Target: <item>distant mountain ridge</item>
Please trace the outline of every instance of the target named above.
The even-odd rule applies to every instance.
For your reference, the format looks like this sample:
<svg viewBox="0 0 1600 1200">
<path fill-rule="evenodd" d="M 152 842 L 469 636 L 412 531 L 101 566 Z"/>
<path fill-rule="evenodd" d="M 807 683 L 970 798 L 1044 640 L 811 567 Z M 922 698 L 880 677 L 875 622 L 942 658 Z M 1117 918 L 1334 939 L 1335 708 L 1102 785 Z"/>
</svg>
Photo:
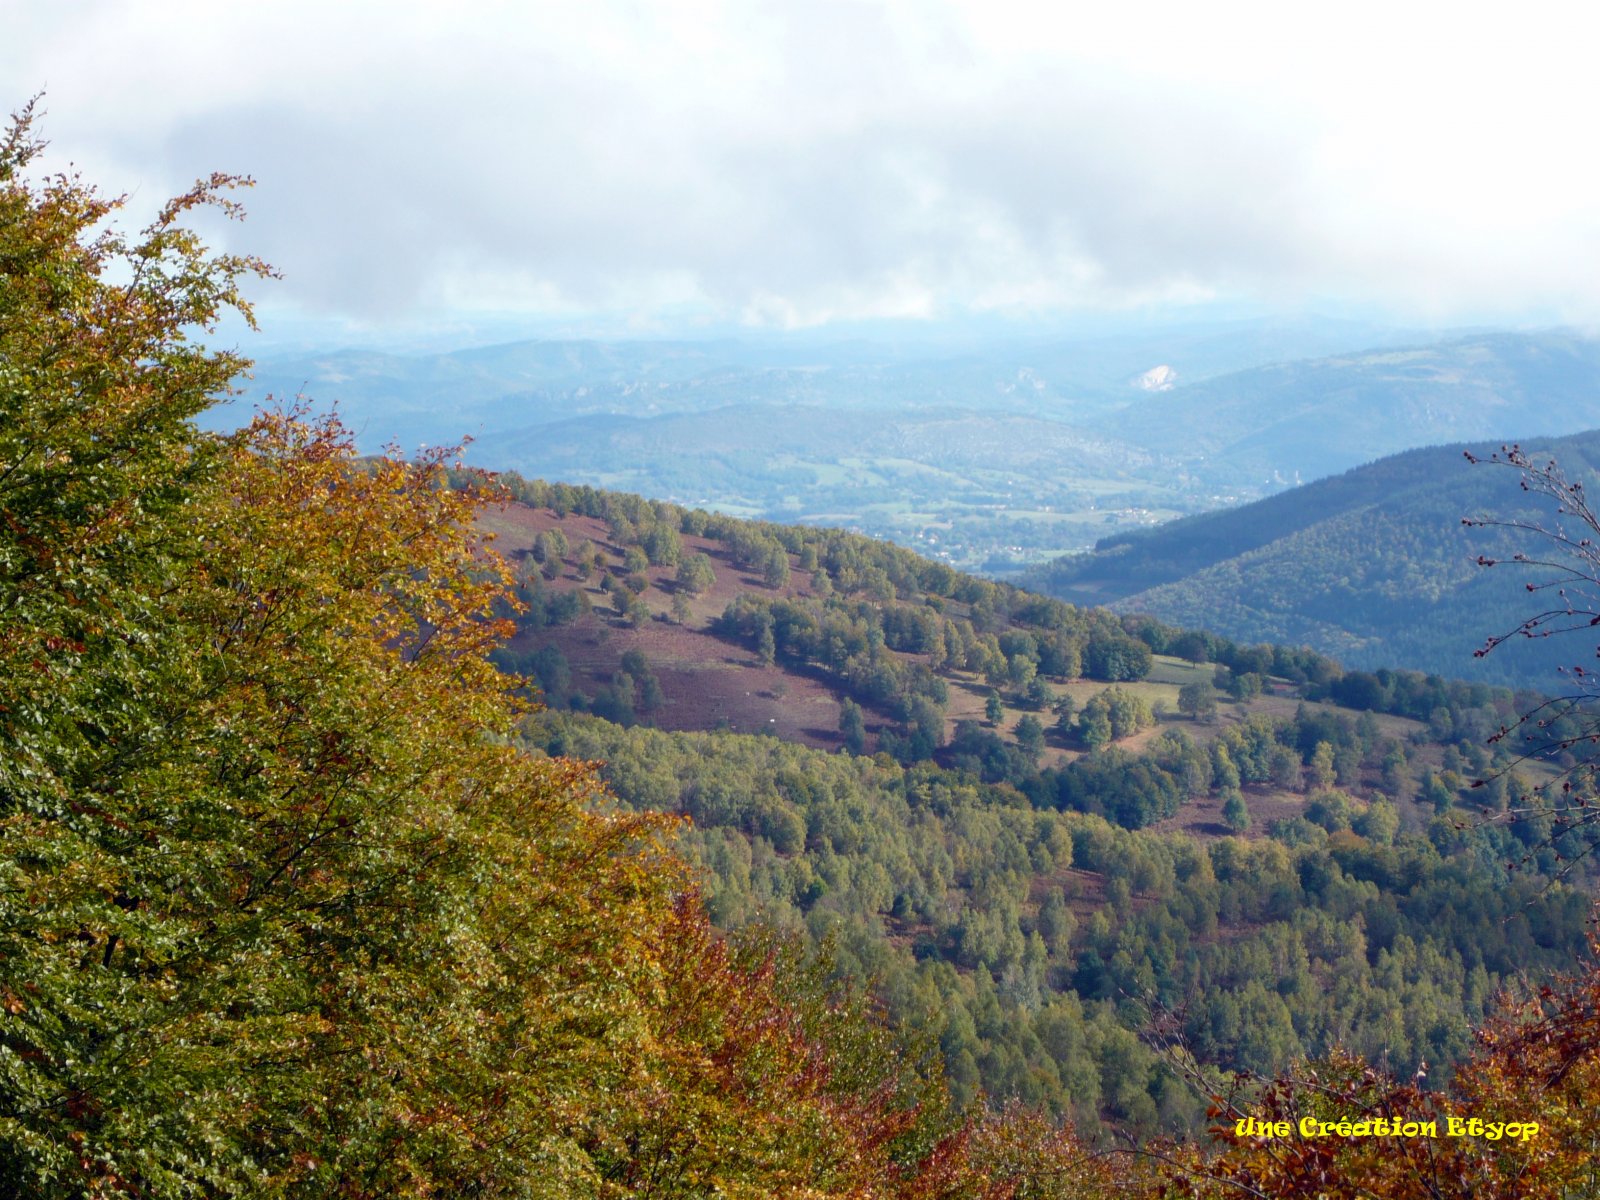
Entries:
<svg viewBox="0 0 1600 1200">
<path fill-rule="evenodd" d="M 1173 387 L 1096 423 L 1104 430 L 1155 453 L 1171 456 L 1199 475 L 1254 477 L 1270 474 L 1310 481 L 1412 447 L 1456 441 L 1566 435 L 1600 425 L 1600 341 L 1564 329 L 1531 333 L 1482 333 L 1437 343 L 1269 365 Z"/>
<path fill-rule="evenodd" d="M 1255 366 L 1395 342 L 1402 333 L 1362 323 L 1318 319 L 1293 322 L 1258 322 L 1080 339 L 1016 338 L 960 347 L 805 336 L 662 340 L 524 340 L 441 353 L 411 355 L 375 350 L 301 351 L 268 355 L 258 363 L 246 399 L 306 393 L 320 403 L 336 403 L 355 419 L 373 421 L 378 438 L 401 437 L 431 411 L 440 417 L 426 433 L 435 442 L 473 432 L 450 424 L 451 418 L 529 425 L 605 411 L 640 417 L 767 400 L 839 408 L 919 407 L 928 402 L 982 409 L 1025 401 L 1036 416 L 1042 408 L 1059 417 L 1118 407 L 1134 398 L 1133 380 L 1159 362 L 1188 380 L 1202 380 Z"/>
<path fill-rule="evenodd" d="M 352 351 L 274 359 L 258 366 L 254 395 L 308 393 L 317 403 L 336 401 L 365 449 L 474 440 L 466 456 L 477 465 L 669 498 L 741 516 L 845 526 L 896 541 L 965 569 L 1006 576 L 1064 550 L 1087 549 L 1099 537 L 1245 501 L 1423 444 L 1536 435 L 1561 436 L 1600 426 L 1600 342 L 1570 331 L 1474 333 L 1436 342 L 1358 327 L 1312 325 L 1162 333 L 1078 342 L 1019 341 L 981 346 L 893 345 L 808 339 L 517 343 L 418 357 Z M 221 426 L 246 410 L 238 404 L 207 418 Z M 1139 385 L 1164 367 L 1159 390 Z M 1372 338 L 1365 350 L 1348 348 L 1355 337 Z"/>
<path fill-rule="evenodd" d="M 1550 515 L 1530 505 L 1509 470 L 1467 464 L 1463 450 L 1484 454 L 1494 447 L 1472 442 L 1405 452 L 1241 507 L 1105 538 L 1091 554 L 1063 559 L 1028 574 L 1025 584 L 1074 602 L 1109 604 L 1117 610 L 1147 612 L 1169 622 L 1206 628 L 1238 640 L 1307 644 L 1354 667 L 1403 666 L 1463 678 L 1550 687 L 1556 666 L 1584 661 L 1592 650 L 1569 641 L 1511 642 L 1484 660 L 1472 656 L 1487 636 L 1513 628 L 1527 611 L 1529 570 L 1507 564 L 1487 570 L 1476 565 L 1477 555 L 1506 559 L 1517 549 L 1534 549 L 1503 530 L 1464 529 L 1460 521 L 1467 515 L 1522 515 L 1547 521 Z M 1600 430 L 1560 439 L 1529 439 L 1524 447 L 1555 457 L 1574 478 L 1593 477 L 1600 466 Z"/>
</svg>

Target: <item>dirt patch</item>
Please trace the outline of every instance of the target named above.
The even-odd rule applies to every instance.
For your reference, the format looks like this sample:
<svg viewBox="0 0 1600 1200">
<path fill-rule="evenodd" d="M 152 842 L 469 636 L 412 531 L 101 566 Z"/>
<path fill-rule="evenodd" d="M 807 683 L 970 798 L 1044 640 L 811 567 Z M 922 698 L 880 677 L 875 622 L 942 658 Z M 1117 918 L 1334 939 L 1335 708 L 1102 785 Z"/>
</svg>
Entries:
<svg viewBox="0 0 1600 1200">
<path fill-rule="evenodd" d="M 612 542 L 607 524 L 595 518 L 572 515 L 560 519 L 553 511 L 516 504 L 487 509 L 479 525 L 495 537 L 495 549 L 516 564 L 525 560 L 540 533 L 560 528 L 573 551 L 543 586 L 555 594 L 583 591 L 592 611 L 567 624 L 517 634 L 510 648 L 525 652 L 551 645 L 560 649 L 572 670 L 574 686 L 589 697 L 611 682 L 624 654 L 635 648 L 644 654 L 661 685 L 667 702 L 651 719 L 662 728 L 674 730 L 725 730 L 767 734 L 828 750 L 840 747 L 841 696 L 822 674 L 763 662 L 749 650 L 712 635 L 706 630 L 740 593 L 801 598 L 813 596 L 814 575 L 790 555 L 790 578 L 784 587 L 774 590 L 759 576 L 738 566 L 723 543 L 693 535 L 680 535 L 684 556 L 702 552 L 713 562 L 714 583 L 697 596 L 676 585 L 676 567 L 652 566 L 643 571 L 648 585 L 639 595 L 652 617 L 634 628 L 616 615 L 612 598 L 600 585 L 605 569 L 622 567 L 626 550 Z M 576 549 L 586 539 L 596 547 L 598 568 L 587 580 L 577 577 Z M 863 710 L 870 743 L 892 724 L 882 714 Z M 672 612 L 681 595 L 678 618 Z"/>
<path fill-rule="evenodd" d="M 721 729 L 746 733 L 769 733 L 784 739 L 830 750 L 839 747 L 840 704 L 829 688 L 816 679 L 762 664 L 755 656 L 704 632 L 655 619 L 633 629 L 598 611 L 563 626 L 518 635 L 512 648 L 526 651 L 554 644 L 568 661 L 576 689 L 591 697 L 612 681 L 626 652 L 637 649 L 643 654 L 660 683 L 666 704 L 649 719 L 663 729 L 702 731 Z"/>
</svg>

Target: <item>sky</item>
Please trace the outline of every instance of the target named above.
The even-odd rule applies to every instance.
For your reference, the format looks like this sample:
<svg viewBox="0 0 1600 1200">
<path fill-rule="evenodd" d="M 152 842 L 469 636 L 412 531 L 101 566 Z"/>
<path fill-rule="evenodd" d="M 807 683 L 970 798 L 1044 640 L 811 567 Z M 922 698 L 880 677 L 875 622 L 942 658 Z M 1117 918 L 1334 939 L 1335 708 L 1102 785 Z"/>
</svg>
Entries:
<svg viewBox="0 0 1600 1200">
<path fill-rule="evenodd" d="M 1357 311 L 1411 323 L 1600 323 L 1600 162 L 1589 125 L 1600 110 L 1600 74 L 1592 63 L 1600 16 L 1577 4 L 1233 3 L 744 2 L 428 3 L 0 0 L 0 74 L 9 110 L 40 90 L 53 162 L 128 197 L 133 218 L 215 169 L 253 176 L 244 225 L 210 230 L 217 242 L 266 257 L 285 277 L 259 291 L 264 315 L 373 328 L 496 315 L 651 332 L 707 327 L 814 328 L 845 321 L 1209 311 Z"/>
</svg>

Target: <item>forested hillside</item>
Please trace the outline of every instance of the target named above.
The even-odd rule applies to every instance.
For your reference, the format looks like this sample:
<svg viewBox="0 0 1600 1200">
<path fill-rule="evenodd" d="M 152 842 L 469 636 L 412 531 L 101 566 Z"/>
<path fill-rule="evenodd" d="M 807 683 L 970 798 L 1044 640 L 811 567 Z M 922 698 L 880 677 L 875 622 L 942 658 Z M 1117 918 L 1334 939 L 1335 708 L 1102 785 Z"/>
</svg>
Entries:
<svg viewBox="0 0 1600 1200">
<path fill-rule="evenodd" d="M 1184 1042 L 1210 1066 L 1270 1073 L 1339 1045 L 1412 1072 L 1424 1061 L 1445 1075 L 1465 1057 L 1498 989 L 1526 969 L 1553 968 L 1580 951 L 1590 902 L 1575 877 L 1553 887 L 1552 826 L 1519 814 L 1544 770 L 1514 765 L 1515 743 L 1485 740 L 1535 697 L 1406 672 L 1353 673 L 1314 653 L 1251 645 L 1063 603 L 955 572 L 888 544 L 833 531 L 754 524 L 630 496 L 508 478 L 521 503 L 486 514 L 531 610 L 501 663 L 537 678 L 553 711 L 523 726 L 531 747 L 603 761 L 602 776 L 630 809 L 687 816 L 680 844 L 704 874 L 711 916 L 726 929 L 772 924 L 834 948 L 840 970 L 878 980 L 894 1024 L 933 1035 L 956 1097 L 1017 1097 L 1088 1126 L 1193 1134 L 1205 1107 L 1142 1038 L 1161 1014 L 1178 1012 Z"/>
<path fill-rule="evenodd" d="M 1522 545 L 1505 530 L 1463 527 L 1463 518 L 1494 514 L 1504 519 L 1548 519 L 1498 471 L 1468 463 L 1465 450 L 1485 454 L 1494 447 L 1463 443 L 1407 452 L 1245 506 L 1102 539 L 1092 554 L 1062 558 L 1029 574 L 1031 586 L 1079 603 L 1105 603 L 1125 612 L 1146 612 L 1177 624 L 1200 625 L 1239 640 L 1306 644 L 1353 667 L 1398 666 L 1519 686 L 1552 687 L 1573 653 L 1565 643 L 1514 641 L 1490 658 L 1473 657 L 1488 636 L 1516 628 L 1528 608 L 1527 583 L 1552 579 L 1550 571 L 1507 563 Z M 1530 454 L 1556 456 L 1576 477 L 1593 479 L 1600 456 L 1600 432 L 1525 443 Z M 1481 555 L 1504 564 L 1488 571 L 1477 564 Z"/>
<path fill-rule="evenodd" d="M 527 727 L 534 746 L 606 762 L 601 775 L 629 806 L 690 817 L 679 843 L 705 874 L 710 914 L 725 929 L 759 922 L 802 932 L 813 945 L 835 944 L 840 968 L 876 981 L 893 1023 L 933 1035 L 957 1099 L 1017 1097 L 1088 1126 L 1192 1135 L 1204 1126 L 1205 1104 L 1142 1039 L 1160 1012 L 1176 1013 L 1187 1044 L 1208 1065 L 1270 1073 L 1339 1045 L 1408 1074 L 1424 1060 L 1445 1077 L 1472 1049 L 1471 1029 L 1492 1011 L 1492 996 L 1521 971 L 1558 968 L 1581 951 L 1590 902 L 1583 894 L 1484 864 L 1524 849 L 1516 840 L 1456 832 L 1445 819 L 1425 833 L 1403 830 L 1394 805 L 1321 790 L 1268 838 L 1207 837 L 1118 827 L 1116 796 L 1143 783 L 1136 764 L 1114 757 L 1091 776 L 1046 779 L 1032 795 L 966 772 L 827 754 L 745 734 L 677 734 L 554 715 Z M 1158 750 L 1146 774 L 1211 768 L 1211 755 L 1184 763 L 1182 742 Z M 1252 800 L 1263 790 L 1255 778 L 1244 792 Z"/>
<path fill-rule="evenodd" d="M 217 175 L 168 205 L 137 239 L 117 232 L 118 205 L 71 177 L 28 178 L 41 150 L 26 109 L 0 143 L 0 1194 L 49 1200 L 438 1197 L 1011 1200 L 1220 1193 L 1571 1197 L 1593 1184 L 1593 1108 L 1600 1091 L 1595 969 L 1581 966 L 1596 865 L 1585 711 L 1534 710 L 1539 697 L 1404 671 L 1351 672 L 1316 652 L 1230 640 L 1024 593 L 857 535 L 750 523 L 632 496 L 455 470 L 449 452 L 362 459 L 340 421 L 274 409 L 225 437 L 194 425 L 246 362 L 207 343 L 264 263 L 210 252 L 187 223 L 246 182 Z M 1297 1114 L 1329 1119 L 1493 1113 L 1541 1123 L 1543 1141 L 1467 1138 L 1382 1154 L 1374 1141 L 1253 1143 L 1228 1131 L 1236 1113 Z M 1578 782 L 1561 812 L 1541 787 Z"/>
</svg>

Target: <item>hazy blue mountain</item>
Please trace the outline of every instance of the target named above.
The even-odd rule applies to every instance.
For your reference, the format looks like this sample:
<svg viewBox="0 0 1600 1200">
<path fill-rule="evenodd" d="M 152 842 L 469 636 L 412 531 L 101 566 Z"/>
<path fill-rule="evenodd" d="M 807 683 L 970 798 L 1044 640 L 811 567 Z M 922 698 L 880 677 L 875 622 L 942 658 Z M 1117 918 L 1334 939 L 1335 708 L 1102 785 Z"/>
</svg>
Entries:
<svg viewBox="0 0 1600 1200">
<path fill-rule="evenodd" d="M 1270 482 L 1230 479 L 1222 489 L 1171 460 L 1086 423 L 1144 396 L 1138 377 L 1161 367 L 1175 382 L 1400 335 L 1368 324 L 1311 319 L 1163 328 L 1089 338 L 961 336 L 947 342 L 923 336 L 843 339 L 806 333 L 697 341 L 526 341 L 412 357 L 368 348 L 264 357 L 245 396 L 209 417 L 217 428 L 236 422 L 268 394 L 337 404 L 366 450 L 475 440 L 467 454 L 476 463 L 679 498 L 740 514 L 840 523 L 911 544 L 966 567 L 1005 570 L 1067 547 L 1086 547 L 1107 530 L 1164 519 L 1260 494 Z"/>
<path fill-rule="evenodd" d="M 532 425 L 596 412 L 646 416 L 748 403 L 803 404 L 846 409 L 939 406 L 1018 411 L 1076 419 L 1120 407 L 1139 394 L 1134 380 L 1154 367 L 1169 366 L 1179 381 L 1198 380 L 1252 366 L 1390 342 L 1401 334 L 1363 323 L 1308 319 L 1162 329 L 1087 339 L 1019 337 L 941 342 L 919 338 L 839 340 L 804 334 L 693 341 L 534 340 L 414 356 L 368 349 L 268 355 L 259 362 L 245 400 L 304 393 L 320 403 L 336 403 L 375 439 L 447 441 L 483 429 Z"/>
<path fill-rule="evenodd" d="M 526 341 L 414 357 L 363 349 L 267 358 L 258 366 L 252 395 L 211 419 L 225 425 L 266 392 L 337 402 L 364 449 L 475 440 L 468 457 L 480 465 L 665 496 L 738 514 L 837 524 L 892 538 L 965 568 L 1005 574 L 1060 552 L 1087 549 L 1101 536 L 1248 501 L 1387 453 L 1454 439 L 1568 433 L 1600 424 L 1600 343 L 1565 332 L 1475 334 L 1433 344 L 1393 345 L 1403 334 L 1352 323 L 1309 321 L 1145 330 L 1086 339 L 842 339 L 817 333 L 694 341 Z"/>
<path fill-rule="evenodd" d="M 1214 479 L 1275 477 L 1308 481 L 1410 447 L 1457 440 L 1564 435 L 1600 425 L 1600 341 L 1565 330 L 1535 333 L 1485 333 L 1430 345 L 1383 349 L 1265 366 L 1202 381 L 1149 397 L 1100 423 L 1121 439 L 1176 458 L 1198 474 Z"/>
</svg>

